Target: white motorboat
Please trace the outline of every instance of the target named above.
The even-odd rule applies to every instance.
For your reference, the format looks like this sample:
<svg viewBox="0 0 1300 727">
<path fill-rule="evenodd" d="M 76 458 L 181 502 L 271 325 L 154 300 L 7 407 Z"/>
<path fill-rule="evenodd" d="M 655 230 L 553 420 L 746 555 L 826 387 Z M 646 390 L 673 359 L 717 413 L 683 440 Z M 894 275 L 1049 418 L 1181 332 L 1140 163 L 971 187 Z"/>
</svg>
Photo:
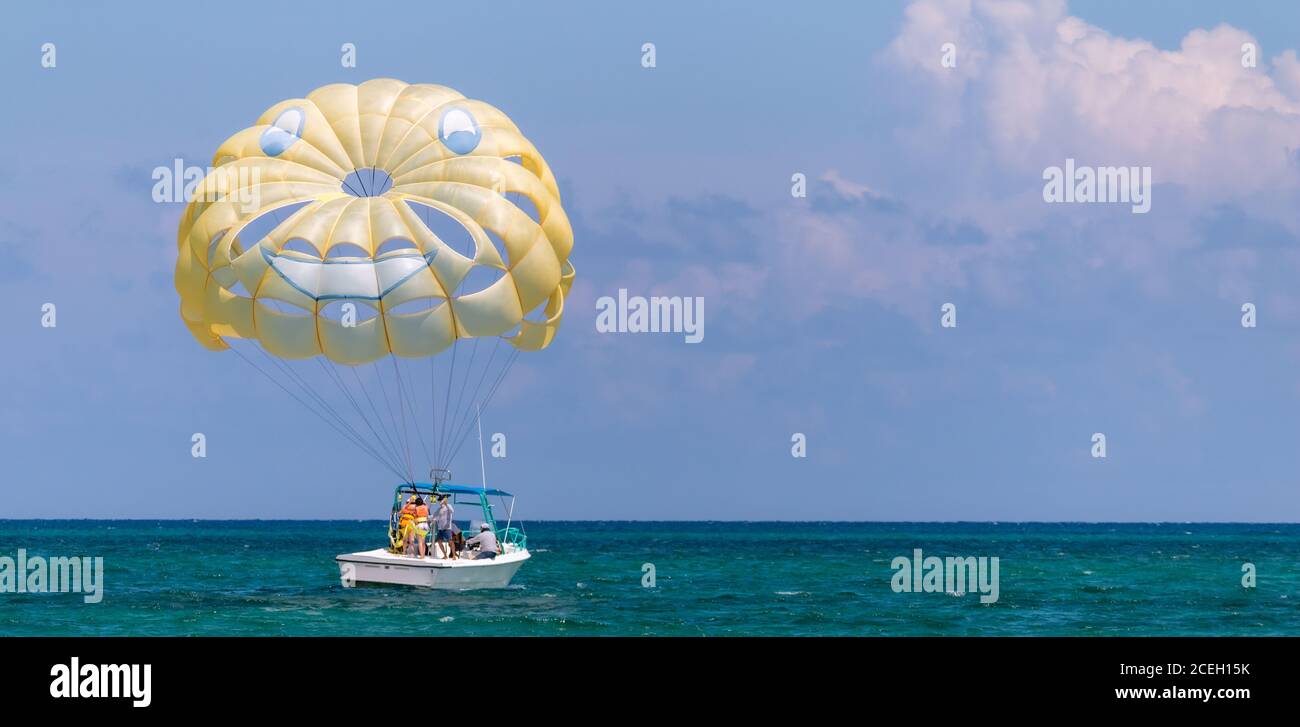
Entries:
<svg viewBox="0 0 1300 727">
<path fill-rule="evenodd" d="M 397 487 L 389 523 L 389 547 L 338 555 L 341 581 L 345 587 L 369 584 L 386 584 L 457 590 L 506 587 L 525 561 L 529 559 L 526 534 L 512 522 L 513 495 L 504 491 L 438 482 L 433 484 L 421 483 L 405 483 Z M 424 556 L 405 552 L 404 534 L 401 528 L 401 508 L 412 495 L 432 500 L 447 495 L 454 506 L 477 508 L 482 518 L 469 521 L 464 529 L 468 531 L 471 523 L 480 523 L 471 530 L 478 533 L 484 525 L 495 534 L 502 550 L 493 557 L 483 557 L 475 550 L 464 550 L 455 557 L 443 557 L 432 541 L 432 531 L 424 537 Z M 506 526 L 502 528 L 496 523 L 489 497 L 511 498 Z"/>
</svg>

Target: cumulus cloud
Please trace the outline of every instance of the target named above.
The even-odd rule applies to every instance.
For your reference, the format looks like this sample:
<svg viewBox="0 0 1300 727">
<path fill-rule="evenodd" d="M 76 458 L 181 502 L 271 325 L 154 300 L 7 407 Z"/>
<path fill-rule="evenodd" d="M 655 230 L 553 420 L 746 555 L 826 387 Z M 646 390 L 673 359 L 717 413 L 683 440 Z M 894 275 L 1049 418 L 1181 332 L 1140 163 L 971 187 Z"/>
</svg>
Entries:
<svg viewBox="0 0 1300 727">
<path fill-rule="evenodd" d="M 606 252 L 588 261 L 569 301 L 574 311 L 592 311 L 595 298 L 625 287 L 640 294 L 705 296 L 707 303 L 709 352 L 680 369 L 649 347 L 634 354 L 668 385 L 708 392 L 733 379 L 760 376 L 771 361 L 742 354 L 774 339 L 803 342 L 811 329 L 881 314 L 901 317 L 920 330 L 935 329 L 944 302 L 981 306 L 1040 308 L 1042 318 L 1083 316 L 1093 322 L 1121 318 L 1143 303 L 1213 305 L 1231 313 L 1246 299 L 1265 305 L 1275 321 L 1300 316 L 1287 282 L 1300 267 L 1294 247 L 1300 227 L 1292 211 L 1298 188 L 1294 150 L 1300 149 L 1300 61 L 1292 50 L 1243 69 L 1241 45 L 1254 37 L 1228 25 L 1188 33 L 1177 50 L 1162 50 L 1144 39 L 1120 37 L 1070 15 L 1065 2 L 918 0 L 908 6 L 900 32 L 876 60 L 884 71 L 903 69 L 902 102 L 920 107 L 916 125 L 902 120 L 862 146 L 912 140 L 894 165 L 887 151 L 808 174 L 808 198 L 759 203 L 722 193 L 620 203 L 574 216 L 586 249 Z M 1133 215 L 1127 206 L 1043 204 L 1041 171 L 1072 156 L 1082 165 L 1152 166 L 1156 185 L 1152 215 Z M 1055 397 L 1058 381 L 1022 365 L 1007 387 L 1033 397 Z M 579 345 L 601 369 L 621 362 L 610 342 L 587 331 Z M 1184 412 L 1199 411 L 1194 382 L 1171 365 L 1158 374 L 1178 384 Z M 959 49 L 956 69 L 941 66 L 941 47 L 951 41 Z M 603 398 L 619 401 L 629 396 L 612 383 Z M 877 382 L 893 390 L 898 381 Z"/>
<path fill-rule="evenodd" d="M 1187 33 L 1178 50 L 1164 51 L 1145 40 L 1119 37 L 1069 14 L 1064 2 L 1022 2 L 1018 0 L 919 0 L 908 7 L 903 27 L 884 55 L 887 61 L 903 68 L 930 90 L 953 102 L 929 115 L 937 121 L 924 133 L 941 133 L 977 126 L 1002 163 L 1013 169 L 1034 170 L 1072 156 L 1087 164 L 1152 166 L 1158 182 L 1178 184 L 1221 199 L 1279 189 L 1294 190 L 1300 180 L 1293 151 L 1300 147 L 1300 65 L 1293 50 L 1251 69 L 1242 66 L 1242 44 L 1257 42 L 1248 32 L 1225 25 Z M 939 48 L 950 41 L 958 47 L 957 68 L 941 66 Z"/>
<path fill-rule="evenodd" d="M 996 259 L 1000 251 L 983 245 L 983 235 L 962 221 L 945 217 L 933 218 L 832 169 L 818 179 L 820 183 L 810 195 L 811 210 L 792 209 L 779 217 L 775 228 L 782 243 L 766 248 L 763 259 L 775 278 L 784 283 L 786 314 L 797 319 L 813 315 L 829 307 L 858 305 L 865 300 L 873 300 L 915 319 L 933 319 L 933 294 L 939 290 L 958 291 L 969 286 L 972 274 L 970 265 L 980 259 Z"/>
<path fill-rule="evenodd" d="M 1281 248 L 1300 235 L 1300 222 L 1293 213 L 1300 191 L 1300 63 L 1292 50 L 1243 68 L 1242 45 L 1257 42 L 1249 33 L 1226 25 L 1188 33 L 1177 50 L 1162 50 L 1144 39 L 1120 37 L 1069 14 L 1066 3 L 1007 0 L 917 0 L 908 6 L 900 32 L 878 58 L 883 70 L 902 68 L 901 103 L 919 108 L 918 122 L 893 129 L 909 148 L 902 158 L 907 170 L 898 189 L 879 180 L 901 176 L 885 167 L 829 170 L 810 186 L 808 204 L 774 213 L 778 240 L 759 255 L 776 285 L 788 285 L 785 313 L 797 318 L 871 302 L 933 326 L 939 302 L 970 295 L 1001 304 L 1034 297 L 1072 295 L 1079 299 L 1113 297 L 1117 285 L 1146 298 L 1165 299 L 1188 290 L 1212 291 L 1231 301 L 1291 273 L 1297 267 Z M 1155 214 L 1140 217 L 1108 205 L 1054 206 L 1042 203 L 1042 171 L 1071 157 L 1084 166 L 1151 166 Z M 1266 230 L 1276 270 L 1251 251 L 1266 243 L 1257 232 Z M 957 67 L 945 68 L 940 59 L 946 42 L 957 46 Z"/>
</svg>

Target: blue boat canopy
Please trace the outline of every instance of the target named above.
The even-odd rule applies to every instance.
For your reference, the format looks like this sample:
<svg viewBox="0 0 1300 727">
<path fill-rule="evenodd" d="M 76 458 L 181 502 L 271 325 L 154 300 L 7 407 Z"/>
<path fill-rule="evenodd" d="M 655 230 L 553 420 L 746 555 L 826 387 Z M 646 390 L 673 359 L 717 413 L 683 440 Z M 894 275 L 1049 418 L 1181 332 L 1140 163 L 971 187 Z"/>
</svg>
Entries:
<svg viewBox="0 0 1300 727">
<path fill-rule="evenodd" d="M 399 490 L 408 488 L 412 491 L 445 494 L 464 494 L 514 497 L 511 493 L 496 489 L 486 489 L 474 486 L 443 483 L 434 484 L 420 482 L 400 485 Z"/>
</svg>

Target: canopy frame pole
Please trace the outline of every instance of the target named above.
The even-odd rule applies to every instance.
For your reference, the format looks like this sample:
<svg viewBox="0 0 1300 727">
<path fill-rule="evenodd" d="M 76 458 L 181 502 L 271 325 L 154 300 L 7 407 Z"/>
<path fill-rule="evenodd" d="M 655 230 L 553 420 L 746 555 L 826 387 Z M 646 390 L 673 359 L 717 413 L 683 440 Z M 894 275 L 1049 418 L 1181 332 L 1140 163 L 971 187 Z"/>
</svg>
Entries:
<svg viewBox="0 0 1300 727">
<path fill-rule="evenodd" d="M 482 488 L 485 492 L 487 488 L 483 441 L 481 422 L 481 404 L 478 408 L 476 419 L 477 419 L 479 447 L 480 451 L 481 479 L 482 477 Z"/>
<path fill-rule="evenodd" d="M 508 537 L 512 521 L 513 509 L 515 502 L 515 498 L 512 495 L 508 512 L 508 517 L 507 526 L 505 530 L 505 537 Z M 502 542 L 502 550 L 504 555 L 505 550 L 504 539 Z"/>
</svg>

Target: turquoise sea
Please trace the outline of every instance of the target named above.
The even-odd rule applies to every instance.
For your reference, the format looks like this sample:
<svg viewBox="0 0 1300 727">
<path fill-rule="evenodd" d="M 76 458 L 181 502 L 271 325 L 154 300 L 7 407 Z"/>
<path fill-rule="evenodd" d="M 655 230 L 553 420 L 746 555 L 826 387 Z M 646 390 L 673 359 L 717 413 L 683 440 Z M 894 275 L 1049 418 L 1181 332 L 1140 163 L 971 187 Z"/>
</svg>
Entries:
<svg viewBox="0 0 1300 727">
<path fill-rule="evenodd" d="M 467 592 L 341 587 L 333 557 L 341 553 L 377 547 L 385 540 L 383 521 L 0 521 L 0 556 L 101 556 L 105 559 L 103 602 L 87 605 L 79 594 L 0 593 L 0 635 L 891 635 L 1300 635 L 1300 525 L 1214 524 L 526 522 L 532 558 L 506 590 Z M 976 594 L 894 593 L 890 561 L 918 549 L 926 556 L 999 557 L 999 600 L 986 606 Z M 1244 563 L 1255 564 L 1257 587 L 1242 588 Z M 654 565 L 655 587 L 642 586 L 646 563 Z"/>
</svg>

